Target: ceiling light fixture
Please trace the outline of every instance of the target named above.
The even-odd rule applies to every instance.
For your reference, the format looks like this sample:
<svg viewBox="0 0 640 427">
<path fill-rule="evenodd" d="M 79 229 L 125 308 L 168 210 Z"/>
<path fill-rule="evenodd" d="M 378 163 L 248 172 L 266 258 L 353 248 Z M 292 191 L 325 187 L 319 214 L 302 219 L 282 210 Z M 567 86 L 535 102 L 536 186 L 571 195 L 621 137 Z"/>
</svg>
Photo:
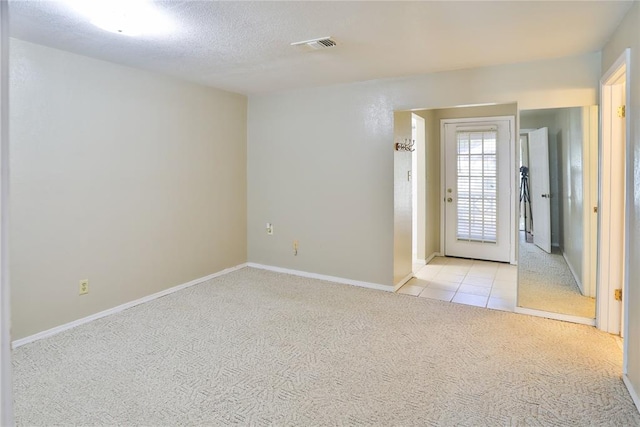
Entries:
<svg viewBox="0 0 640 427">
<path fill-rule="evenodd" d="M 106 31 L 129 36 L 154 35 L 168 32 L 172 30 L 174 26 L 170 19 L 159 11 L 150 0 L 64 0 L 75 10 L 90 20 L 92 24 Z"/>
</svg>

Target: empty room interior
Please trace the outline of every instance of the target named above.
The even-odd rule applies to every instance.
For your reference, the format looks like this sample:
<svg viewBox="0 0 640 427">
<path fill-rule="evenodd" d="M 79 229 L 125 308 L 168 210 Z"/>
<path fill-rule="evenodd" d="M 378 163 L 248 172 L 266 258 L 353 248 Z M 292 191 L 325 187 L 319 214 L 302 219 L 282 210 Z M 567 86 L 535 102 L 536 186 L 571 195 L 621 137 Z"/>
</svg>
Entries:
<svg viewBox="0 0 640 427">
<path fill-rule="evenodd" d="M 640 425 L 640 1 L 444 1 L 404 2 L 8 0 L 0 2 L 0 268 L 0 425 Z"/>
</svg>

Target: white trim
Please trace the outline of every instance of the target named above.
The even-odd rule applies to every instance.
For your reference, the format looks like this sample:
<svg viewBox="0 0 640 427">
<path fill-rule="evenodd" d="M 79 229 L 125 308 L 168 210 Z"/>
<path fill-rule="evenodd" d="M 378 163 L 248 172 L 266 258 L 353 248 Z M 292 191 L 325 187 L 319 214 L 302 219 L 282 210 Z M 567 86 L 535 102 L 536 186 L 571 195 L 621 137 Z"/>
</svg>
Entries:
<svg viewBox="0 0 640 427">
<path fill-rule="evenodd" d="M 26 344 L 55 335 L 59 333 L 90 322 L 122 311 L 184 289 L 238 270 L 247 266 L 247 264 L 242 264 L 237 266 L 225 269 L 201 278 L 195 279 L 189 282 L 169 288 L 164 290 L 120 305 L 91 315 L 23 338 L 13 341 L 13 347 L 14 349 Z"/>
<path fill-rule="evenodd" d="M 622 336 L 627 336 L 628 322 L 628 298 L 623 298 L 624 330 L 620 331 L 618 309 L 614 304 L 618 304 L 613 297 L 613 286 L 608 279 L 605 283 L 601 283 L 600 277 L 602 273 L 601 256 L 601 250 L 605 248 L 602 239 L 602 217 L 608 207 L 602 205 L 603 145 L 606 138 L 604 129 L 608 129 L 609 117 L 605 117 L 605 114 L 611 114 L 613 110 L 607 95 L 610 91 L 611 82 L 621 77 L 623 67 L 626 74 L 626 102 L 629 107 L 631 97 L 630 72 L 630 49 L 626 48 L 600 79 L 600 96 L 601 106 L 600 113 L 598 155 L 598 221 L 597 252 L 596 293 L 596 310 L 597 328 L 604 331 L 617 334 L 622 332 Z M 629 246 L 629 221 L 632 204 L 628 200 L 632 200 L 634 188 L 626 184 L 624 222 L 624 248 L 627 255 Z M 631 146 L 629 120 L 625 120 L 625 150 L 626 172 L 625 180 L 627 184 L 632 182 L 633 164 L 631 164 Z M 628 295 L 628 263 L 625 259 L 623 286 L 623 295 Z M 624 338 L 623 363 L 623 373 L 626 373 L 628 340 Z M 631 114 L 627 110 L 627 117 Z"/>
<path fill-rule="evenodd" d="M 445 214 L 446 208 L 445 204 L 446 196 L 446 159 L 445 150 L 446 146 L 445 141 L 445 119 L 441 119 L 440 122 L 440 198 L 439 196 L 440 206 L 440 253 L 445 254 Z"/>
<path fill-rule="evenodd" d="M 512 191 L 517 194 L 513 195 L 514 210 L 513 214 L 514 222 L 512 228 L 515 235 L 513 243 L 514 249 L 513 249 L 515 259 L 509 264 L 517 266 L 519 262 L 520 252 L 520 232 L 526 232 L 526 225 L 521 217 L 520 184 L 521 177 L 520 170 L 520 158 L 522 151 L 521 137 L 526 137 L 527 143 L 528 146 L 528 133 L 530 130 L 520 128 L 521 114 L 521 110 L 517 106 L 516 125 L 516 133 L 518 134 L 515 140 L 514 146 L 515 146 L 513 155 L 511 156 L 514 163 L 512 169 L 512 173 L 515 186 Z M 525 227 L 521 231 L 520 227 L 521 219 Z"/>
<path fill-rule="evenodd" d="M 361 287 L 389 292 L 394 292 L 394 287 L 389 285 L 385 285 L 349 279 L 307 272 L 272 266 L 250 262 L 245 265 L 249 267 L 297 276 L 315 279 Z"/>
<path fill-rule="evenodd" d="M 399 281 L 394 287 L 394 292 L 398 290 L 409 281 L 414 277 L 414 276 L 413 272 L 412 272 Z"/>
<path fill-rule="evenodd" d="M 623 338 L 623 374 L 626 375 L 628 370 L 629 326 L 629 297 L 625 298 L 624 295 L 629 295 L 629 271 L 630 263 L 627 256 L 630 252 L 630 242 L 631 230 L 630 219 L 633 213 L 634 205 L 635 189 L 630 183 L 634 182 L 635 167 L 634 162 L 635 156 L 630 155 L 635 151 L 634 143 L 631 139 L 631 132 L 630 119 L 625 119 L 625 162 L 626 173 L 625 180 L 626 191 L 625 198 L 625 217 L 624 240 L 624 252 L 625 256 L 623 289 L 622 314 L 622 326 L 621 335 Z M 632 116 L 633 111 L 631 91 L 631 76 L 633 72 L 631 61 L 631 48 L 626 48 L 624 52 L 625 59 L 625 78 L 626 76 L 625 89 L 626 117 L 633 117 Z M 634 401 L 638 410 L 640 410 L 636 393 Z"/>
<path fill-rule="evenodd" d="M 585 295 L 585 290 L 581 280 L 580 279 L 572 265 L 568 257 L 564 251 L 562 251 L 562 255 L 567 265 L 577 284 L 582 295 Z"/>
<path fill-rule="evenodd" d="M 595 319 L 558 313 L 549 312 L 545 311 L 516 306 L 514 310 L 515 313 L 534 316 L 573 323 L 586 325 L 591 326 L 595 326 Z"/>
<path fill-rule="evenodd" d="M 412 262 L 414 264 L 418 264 L 422 266 L 426 265 L 426 263 L 427 263 L 425 259 L 420 259 L 414 258 Z"/>
<path fill-rule="evenodd" d="M 637 410 L 640 411 L 640 398 L 638 394 L 635 390 L 631 381 L 628 377 L 626 373 L 622 375 L 622 377 L 623 381 L 635 405 Z"/>
</svg>

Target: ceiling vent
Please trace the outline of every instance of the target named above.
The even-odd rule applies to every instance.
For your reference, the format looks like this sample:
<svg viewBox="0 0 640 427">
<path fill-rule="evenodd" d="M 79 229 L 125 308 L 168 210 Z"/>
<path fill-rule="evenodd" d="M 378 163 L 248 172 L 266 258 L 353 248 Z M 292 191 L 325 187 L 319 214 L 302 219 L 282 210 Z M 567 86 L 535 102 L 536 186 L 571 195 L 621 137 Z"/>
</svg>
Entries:
<svg viewBox="0 0 640 427">
<path fill-rule="evenodd" d="M 306 51 L 317 50 L 325 49 L 333 47 L 337 45 L 335 41 L 329 37 L 324 37 L 315 39 L 291 43 L 291 46 L 301 48 Z"/>
</svg>

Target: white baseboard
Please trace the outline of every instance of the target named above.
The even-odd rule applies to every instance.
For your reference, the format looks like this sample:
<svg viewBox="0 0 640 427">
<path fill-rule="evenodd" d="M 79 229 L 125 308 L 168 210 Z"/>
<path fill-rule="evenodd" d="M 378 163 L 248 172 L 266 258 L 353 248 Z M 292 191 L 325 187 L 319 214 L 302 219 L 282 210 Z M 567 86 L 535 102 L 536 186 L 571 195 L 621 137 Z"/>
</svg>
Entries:
<svg viewBox="0 0 640 427">
<path fill-rule="evenodd" d="M 528 315 L 573 323 L 582 324 L 596 327 L 595 320 L 596 319 L 557 313 L 549 312 L 541 310 L 533 309 L 522 307 L 516 306 L 514 310 L 515 313 Z"/>
<path fill-rule="evenodd" d="M 339 277 L 307 272 L 272 266 L 249 262 L 246 266 L 259 269 L 288 274 L 303 277 L 321 280 L 366 288 L 380 290 L 389 292 L 393 292 L 395 290 L 392 286 L 343 278 Z"/>
<path fill-rule="evenodd" d="M 564 258 L 567 265 L 568 265 L 569 269 L 575 280 L 577 284 L 582 295 L 585 295 L 585 293 L 583 285 L 581 281 L 575 271 L 565 252 L 563 250 L 562 252 L 563 258 Z"/>
<path fill-rule="evenodd" d="M 626 374 L 623 374 L 622 377 L 624 383 L 627 388 L 632 399 L 635 405 L 637 410 L 640 411 L 640 399 L 632 384 L 630 380 Z"/>
<path fill-rule="evenodd" d="M 14 349 L 26 344 L 45 338 L 49 337 L 83 324 L 123 311 L 127 309 L 153 300 L 170 294 L 192 286 L 227 274 L 247 266 L 247 264 L 242 264 L 237 266 L 225 269 L 201 278 L 196 279 L 186 283 L 172 287 L 167 289 L 120 305 L 91 315 L 44 331 L 19 339 L 12 341 L 12 347 Z"/>
<path fill-rule="evenodd" d="M 414 275 L 413 272 L 412 272 L 399 281 L 394 287 L 394 292 L 398 290 L 399 289 L 410 280 L 412 279 Z"/>
<path fill-rule="evenodd" d="M 435 252 L 433 253 L 425 259 L 425 265 L 432 261 L 435 257 L 440 256 L 442 254 Z"/>
</svg>

